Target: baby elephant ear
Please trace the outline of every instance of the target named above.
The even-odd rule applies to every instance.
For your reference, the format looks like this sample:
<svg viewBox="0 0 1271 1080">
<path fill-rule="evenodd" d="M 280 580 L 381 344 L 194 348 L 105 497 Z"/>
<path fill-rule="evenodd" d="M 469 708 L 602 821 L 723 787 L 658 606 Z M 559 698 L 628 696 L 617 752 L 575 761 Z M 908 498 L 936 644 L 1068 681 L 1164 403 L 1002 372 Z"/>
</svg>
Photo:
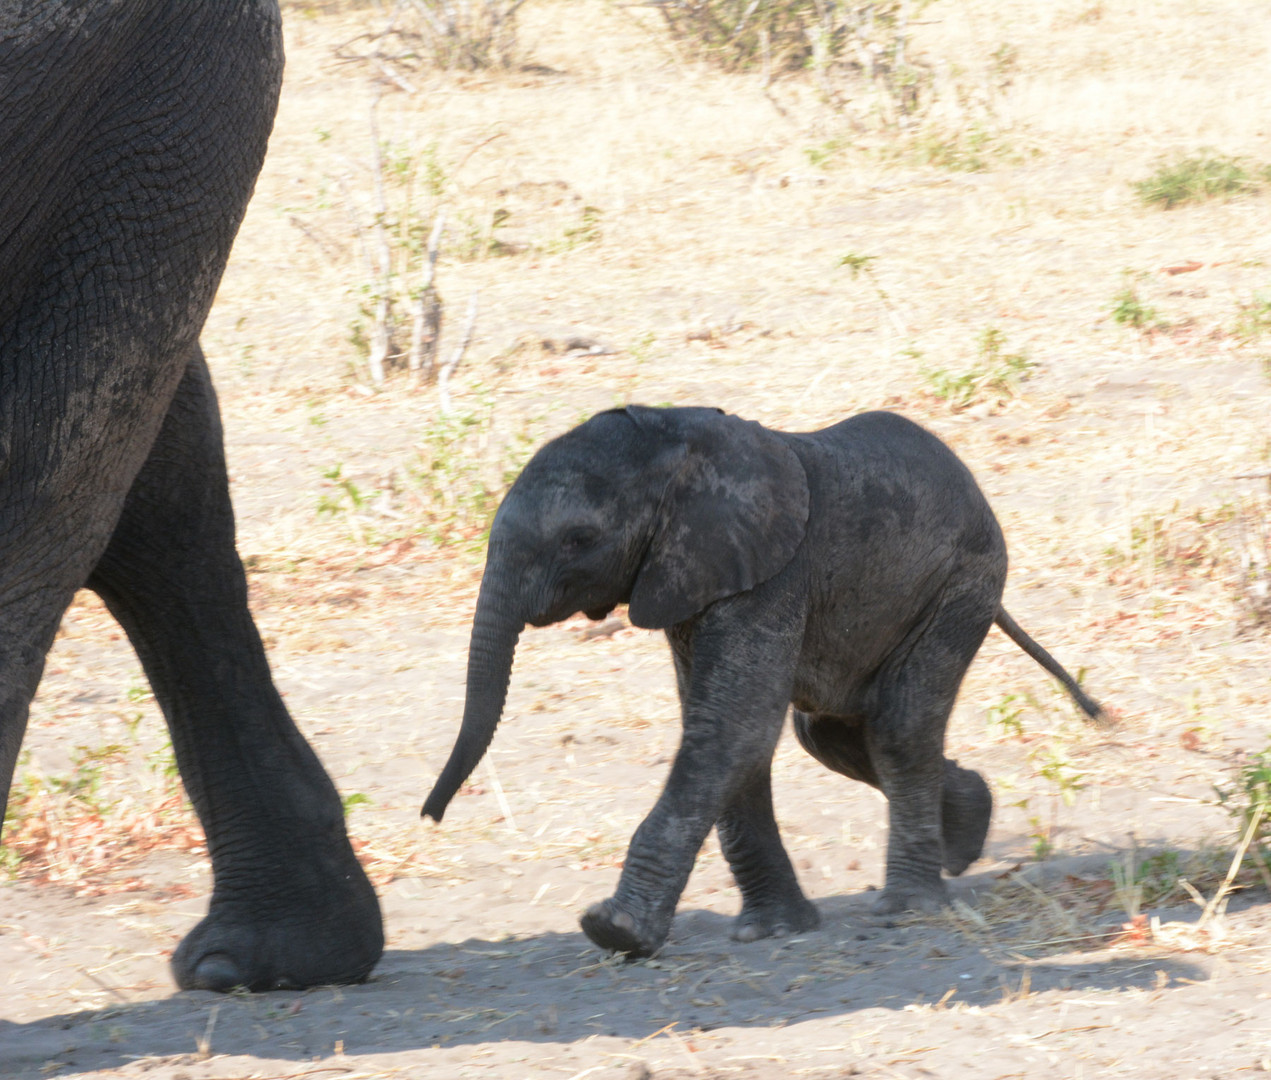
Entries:
<svg viewBox="0 0 1271 1080">
<path fill-rule="evenodd" d="M 629 604 L 629 617 L 635 626 L 663 629 L 687 619 L 717 600 L 755 587 L 785 568 L 804 538 L 809 510 L 808 479 L 799 458 L 781 436 L 754 422 L 708 409 L 651 410 L 631 405 L 627 412 L 638 425 L 665 441 L 669 450 L 680 444 L 684 450 L 657 512 L 652 540 L 636 576 Z"/>
</svg>

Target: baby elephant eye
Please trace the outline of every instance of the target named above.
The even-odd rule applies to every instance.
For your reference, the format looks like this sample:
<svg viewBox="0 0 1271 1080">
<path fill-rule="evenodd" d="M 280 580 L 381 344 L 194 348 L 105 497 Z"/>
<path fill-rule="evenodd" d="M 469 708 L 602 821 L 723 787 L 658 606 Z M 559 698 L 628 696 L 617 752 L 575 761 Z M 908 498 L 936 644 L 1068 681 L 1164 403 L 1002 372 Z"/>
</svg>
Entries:
<svg viewBox="0 0 1271 1080">
<path fill-rule="evenodd" d="M 567 532 L 563 537 L 561 543 L 562 550 L 570 554 L 579 554 L 592 548 L 599 542 L 599 535 L 596 530 L 589 528 L 575 528 Z"/>
</svg>

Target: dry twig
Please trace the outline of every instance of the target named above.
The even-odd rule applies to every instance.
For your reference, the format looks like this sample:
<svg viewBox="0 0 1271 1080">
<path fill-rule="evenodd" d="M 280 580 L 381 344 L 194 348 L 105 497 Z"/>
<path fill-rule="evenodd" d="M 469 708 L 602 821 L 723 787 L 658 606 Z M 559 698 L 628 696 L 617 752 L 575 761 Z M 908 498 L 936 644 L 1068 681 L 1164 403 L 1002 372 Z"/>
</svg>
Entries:
<svg viewBox="0 0 1271 1080">
<path fill-rule="evenodd" d="M 384 186 L 384 169 L 376 111 L 381 97 L 377 94 L 371 104 L 369 111 L 369 125 L 372 138 L 373 170 L 375 198 L 375 212 L 371 228 L 374 240 L 376 259 L 377 281 L 375 310 L 368 357 L 368 369 L 373 386 L 383 385 L 385 375 L 385 365 L 392 351 L 391 319 L 392 315 L 391 283 L 392 265 L 392 253 L 387 234 L 387 204 Z"/>
<path fill-rule="evenodd" d="M 452 403 L 449 391 L 449 380 L 459 365 L 470 343 L 477 316 L 479 292 L 474 290 L 469 301 L 466 324 L 462 339 L 453 351 L 450 357 L 441 367 L 438 373 L 438 389 L 442 412 L 447 414 L 452 411 Z"/>
<path fill-rule="evenodd" d="M 429 378 L 433 373 L 443 317 L 442 303 L 435 287 L 435 272 L 446 221 L 446 211 L 443 207 L 437 213 L 427 244 L 427 256 L 420 288 L 414 302 L 412 335 L 408 358 L 408 369 L 416 380 Z"/>
</svg>

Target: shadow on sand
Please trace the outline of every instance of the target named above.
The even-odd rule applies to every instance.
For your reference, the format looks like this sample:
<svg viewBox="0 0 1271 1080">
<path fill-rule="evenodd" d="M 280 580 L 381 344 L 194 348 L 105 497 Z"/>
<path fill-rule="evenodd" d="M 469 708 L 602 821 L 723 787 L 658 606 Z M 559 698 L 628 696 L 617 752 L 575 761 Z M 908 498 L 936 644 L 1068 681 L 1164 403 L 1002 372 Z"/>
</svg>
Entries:
<svg viewBox="0 0 1271 1080">
<path fill-rule="evenodd" d="M 101 1010 L 64 1013 L 21 1025 L 0 1021 L 0 1059 L 6 1077 L 69 1075 L 125 1065 L 144 1057 L 197 1054 L 201 1039 L 216 1054 L 307 1061 L 342 1047 L 345 1054 L 377 1054 L 508 1041 L 566 1044 L 597 1035 L 640 1040 L 675 1022 L 681 1030 L 797 1024 L 808 1019 L 937 1002 L 952 990 L 958 1003 L 989 1006 L 1019 993 L 1059 989 L 1083 992 L 1152 988 L 1163 978 L 1202 981 L 1209 977 L 1202 963 L 1157 950 L 1079 951 L 1029 960 L 936 918 L 876 926 L 867 915 L 869 897 L 857 895 L 822 899 L 823 929 L 800 937 L 741 945 L 728 940 L 729 919 L 700 909 L 680 912 L 669 945 L 655 960 L 630 963 L 600 955 L 581 933 L 547 933 L 496 940 L 475 939 L 387 952 L 370 980 L 361 986 L 225 996 L 195 991 Z M 986 874 L 958 881 L 954 895 L 964 896 L 993 884 Z M 1166 913 L 1174 921 L 1196 917 L 1193 907 Z M 1108 924 L 1125 917 L 1110 909 Z"/>
</svg>

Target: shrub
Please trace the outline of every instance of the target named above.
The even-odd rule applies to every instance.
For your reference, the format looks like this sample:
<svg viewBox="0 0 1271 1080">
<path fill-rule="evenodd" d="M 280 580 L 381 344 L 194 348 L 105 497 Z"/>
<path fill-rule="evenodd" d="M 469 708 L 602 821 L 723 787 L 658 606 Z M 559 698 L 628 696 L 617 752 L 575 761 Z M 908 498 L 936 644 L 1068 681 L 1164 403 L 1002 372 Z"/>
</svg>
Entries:
<svg viewBox="0 0 1271 1080">
<path fill-rule="evenodd" d="M 835 3 L 822 0 L 658 0 L 657 5 L 674 40 L 684 49 L 727 70 L 741 70 L 761 64 L 773 71 L 792 71 L 846 61 L 874 76 L 878 67 L 904 69 L 904 4 L 899 0 L 886 0 L 880 3 Z"/>
<path fill-rule="evenodd" d="M 335 53 L 341 60 L 371 64 L 400 85 L 422 64 L 444 69 L 475 70 L 512 67 L 521 57 L 517 33 L 517 15 L 526 0 L 397 0 L 383 28 L 359 35 L 339 47 Z"/>
</svg>

